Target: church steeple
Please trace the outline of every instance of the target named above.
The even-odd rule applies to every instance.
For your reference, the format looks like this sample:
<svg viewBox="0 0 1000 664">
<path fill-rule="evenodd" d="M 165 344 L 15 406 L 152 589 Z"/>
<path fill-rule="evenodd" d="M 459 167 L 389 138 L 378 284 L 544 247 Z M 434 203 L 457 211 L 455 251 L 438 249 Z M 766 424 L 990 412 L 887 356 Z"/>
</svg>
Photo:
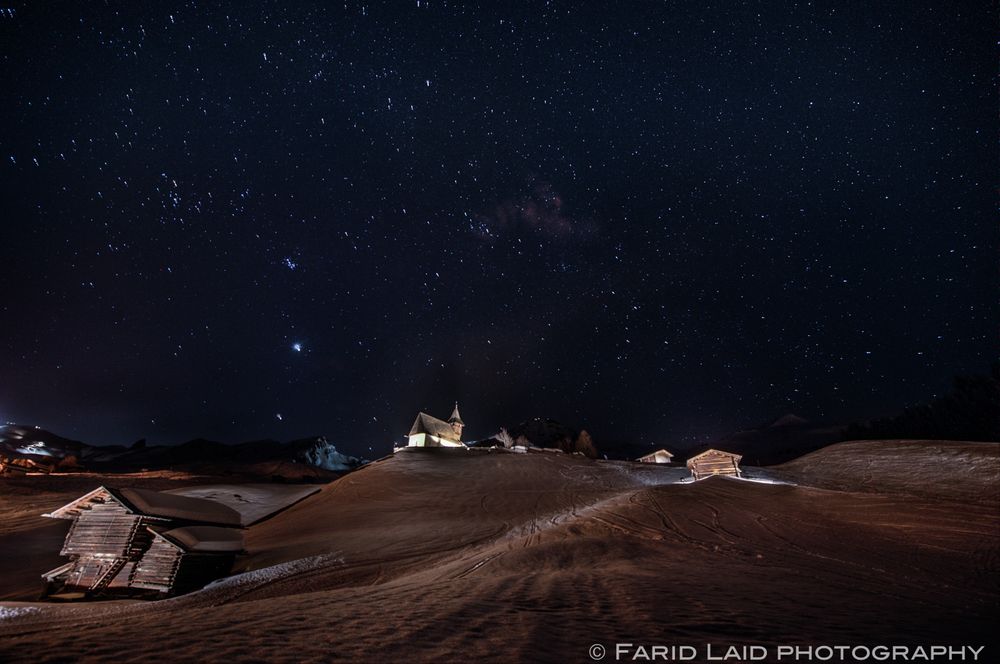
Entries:
<svg viewBox="0 0 1000 664">
<path fill-rule="evenodd" d="M 448 421 L 448 422 L 461 440 L 462 430 L 464 427 L 464 423 L 461 418 L 458 407 L 458 404 L 456 400 L 452 415 Z"/>
</svg>

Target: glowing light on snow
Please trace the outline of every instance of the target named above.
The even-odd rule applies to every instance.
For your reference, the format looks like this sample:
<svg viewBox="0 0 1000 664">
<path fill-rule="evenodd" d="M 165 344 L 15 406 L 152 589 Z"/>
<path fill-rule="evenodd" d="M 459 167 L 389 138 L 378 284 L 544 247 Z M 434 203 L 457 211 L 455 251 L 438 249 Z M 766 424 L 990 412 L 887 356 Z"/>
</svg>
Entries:
<svg viewBox="0 0 1000 664">
<path fill-rule="evenodd" d="M 54 456 L 50 451 L 46 449 L 45 443 L 41 441 L 34 441 L 29 444 L 16 449 L 17 453 L 29 454 L 41 456 Z"/>
</svg>

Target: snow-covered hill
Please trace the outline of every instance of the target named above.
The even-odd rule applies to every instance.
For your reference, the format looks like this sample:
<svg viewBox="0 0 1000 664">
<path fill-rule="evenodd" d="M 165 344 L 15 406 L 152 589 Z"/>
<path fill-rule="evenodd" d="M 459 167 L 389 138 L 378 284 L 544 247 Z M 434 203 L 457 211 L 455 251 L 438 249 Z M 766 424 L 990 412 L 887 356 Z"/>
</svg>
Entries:
<svg viewBox="0 0 1000 664">
<path fill-rule="evenodd" d="M 221 472 L 242 472 L 250 469 L 252 473 L 287 476 L 300 476 L 304 467 L 327 472 L 345 472 L 364 464 L 365 460 L 342 453 L 324 437 L 311 437 L 284 443 L 272 440 L 255 441 L 230 445 L 202 439 L 193 440 L 177 445 L 146 445 L 143 440 L 129 447 L 117 445 L 97 446 L 67 439 L 37 427 L 12 424 L 0 426 L 0 455 L 9 458 L 27 458 L 51 466 L 63 460 L 73 460 L 72 467 L 101 472 L 126 472 L 164 469 Z"/>
</svg>

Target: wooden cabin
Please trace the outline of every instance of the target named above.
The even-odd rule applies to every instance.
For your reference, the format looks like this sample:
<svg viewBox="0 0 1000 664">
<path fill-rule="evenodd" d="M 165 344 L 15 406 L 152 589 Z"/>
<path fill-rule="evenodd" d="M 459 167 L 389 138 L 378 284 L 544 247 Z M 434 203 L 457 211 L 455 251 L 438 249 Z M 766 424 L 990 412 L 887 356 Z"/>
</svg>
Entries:
<svg viewBox="0 0 1000 664">
<path fill-rule="evenodd" d="M 695 480 L 700 480 L 715 475 L 728 475 L 740 477 L 741 473 L 739 463 L 742 457 L 736 454 L 714 449 L 710 449 L 687 460 L 686 465 Z"/>
<path fill-rule="evenodd" d="M 189 526 L 159 533 L 154 531 L 151 545 L 134 566 L 130 587 L 153 590 L 163 593 L 182 593 L 197 589 L 209 582 L 225 576 L 229 573 L 233 560 L 233 556 L 243 549 L 242 533 L 236 529 L 208 526 Z"/>
<path fill-rule="evenodd" d="M 665 449 L 660 449 L 638 458 L 637 461 L 645 463 L 667 464 L 671 462 L 674 455 Z"/>
<path fill-rule="evenodd" d="M 52 472 L 54 466 L 49 463 L 40 462 L 30 458 L 22 457 L 12 457 L 0 456 L 0 475 L 23 475 L 31 473 L 38 474 L 38 473 L 45 474 Z"/>
<path fill-rule="evenodd" d="M 48 594 L 66 594 L 74 596 L 115 595 L 165 596 L 194 589 L 228 573 L 237 554 L 243 549 L 240 514 L 229 507 L 210 500 L 130 488 L 114 489 L 103 486 L 44 516 L 72 521 L 61 552 L 70 562 L 44 574 Z"/>
<path fill-rule="evenodd" d="M 457 402 L 452 414 L 448 421 L 444 421 L 422 412 L 418 413 L 415 421 L 407 437 L 407 447 L 465 447 L 461 440 L 464 424 L 459 413 Z"/>
</svg>

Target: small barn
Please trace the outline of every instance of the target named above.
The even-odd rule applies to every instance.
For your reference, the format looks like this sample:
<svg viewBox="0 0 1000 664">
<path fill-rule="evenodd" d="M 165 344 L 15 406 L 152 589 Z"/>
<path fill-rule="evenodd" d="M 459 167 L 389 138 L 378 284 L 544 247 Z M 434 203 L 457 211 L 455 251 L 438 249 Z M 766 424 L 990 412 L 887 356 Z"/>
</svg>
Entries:
<svg viewBox="0 0 1000 664">
<path fill-rule="evenodd" d="M 207 526 L 190 526 L 170 530 L 160 533 L 152 530 L 152 541 L 149 548 L 136 563 L 129 583 L 130 587 L 155 591 L 166 594 L 170 593 L 179 594 L 200 588 L 209 582 L 227 575 L 233 563 L 233 557 L 243 549 L 242 533 L 236 529 Z"/>
<path fill-rule="evenodd" d="M 741 455 L 714 449 L 710 449 L 687 460 L 686 465 L 691 472 L 694 479 L 698 480 L 715 475 L 728 475 L 740 477 L 741 473 L 739 466 Z"/>
<path fill-rule="evenodd" d="M 464 424 L 459 413 L 457 402 L 452 414 L 448 421 L 444 421 L 423 412 L 419 412 L 407 437 L 407 447 L 465 447 L 461 440 Z"/>
<path fill-rule="evenodd" d="M 213 501 L 132 488 L 115 489 L 103 486 L 44 516 L 72 521 L 61 552 L 71 561 L 43 575 L 47 593 L 84 597 L 101 595 L 164 596 L 193 590 L 228 573 L 236 556 L 243 548 L 240 514 L 231 508 Z"/>
<path fill-rule="evenodd" d="M 636 460 L 644 463 L 665 464 L 671 463 L 673 457 L 672 453 L 665 449 L 660 449 L 639 458 Z"/>
<path fill-rule="evenodd" d="M 0 475 L 25 475 L 31 473 L 40 474 L 47 474 L 53 471 L 53 465 L 25 457 L 10 457 L 0 456 Z"/>
</svg>

